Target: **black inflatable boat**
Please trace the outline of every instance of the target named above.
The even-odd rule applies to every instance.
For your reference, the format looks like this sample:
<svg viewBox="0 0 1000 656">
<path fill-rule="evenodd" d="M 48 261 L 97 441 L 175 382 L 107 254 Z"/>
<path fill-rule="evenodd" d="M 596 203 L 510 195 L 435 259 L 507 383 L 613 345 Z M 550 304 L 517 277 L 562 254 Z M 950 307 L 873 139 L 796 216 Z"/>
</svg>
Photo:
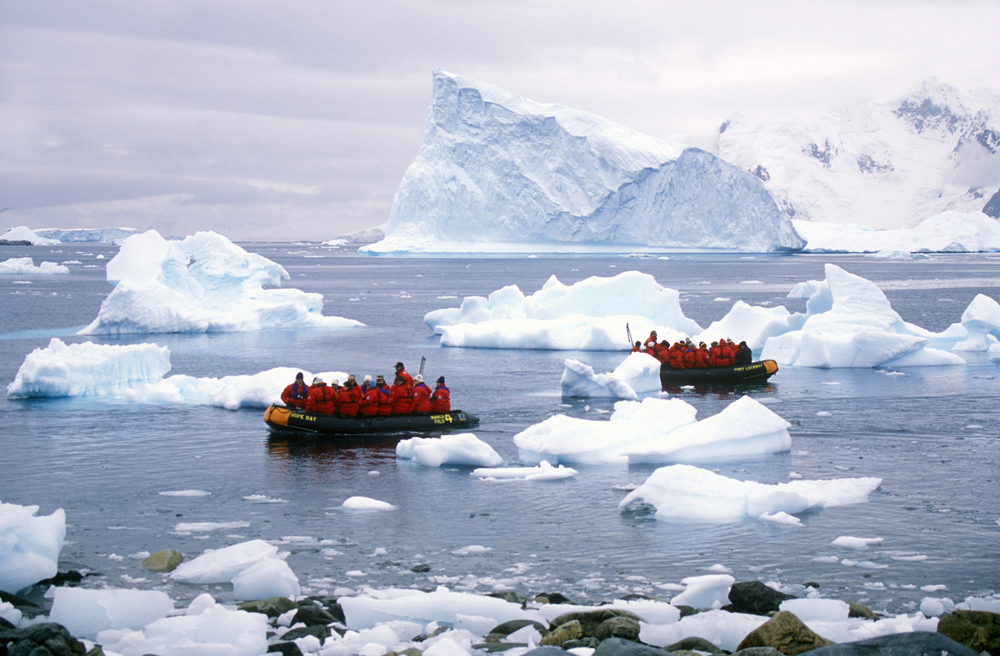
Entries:
<svg viewBox="0 0 1000 656">
<path fill-rule="evenodd" d="M 272 405 L 265 411 L 264 420 L 273 432 L 286 434 L 291 433 L 309 433 L 317 435 L 366 435 L 382 433 L 434 431 L 474 426 L 479 423 L 479 418 L 460 410 L 443 413 L 374 416 L 368 417 L 347 417 L 317 414 L 297 410 L 293 411 L 281 405 Z"/>
<path fill-rule="evenodd" d="M 661 388 L 665 390 L 669 387 L 690 384 L 717 384 L 750 383 L 764 382 L 778 371 L 777 363 L 773 360 L 764 360 L 745 365 L 739 365 L 727 367 L 693 368 L 677 369 L 671 368 L 666 364 L 661 365 L 660 372 Z"/>
</svg>

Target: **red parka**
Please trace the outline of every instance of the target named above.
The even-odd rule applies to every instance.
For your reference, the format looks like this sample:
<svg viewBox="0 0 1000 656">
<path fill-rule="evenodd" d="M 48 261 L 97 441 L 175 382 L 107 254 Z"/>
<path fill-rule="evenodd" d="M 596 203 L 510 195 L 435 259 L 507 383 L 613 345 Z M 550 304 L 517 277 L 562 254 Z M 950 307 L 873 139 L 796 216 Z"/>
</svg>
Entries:
<svg viewBox="0 0 1000 656">
<path fill-rule="evenodd" d="M 337 413 L 343 416 L 354 417 L 358 414 L 359 408 L 359 399 L 356 391 L 359 391 L 356 385 L 349 389 L 346 387 L 341 389 L 337 395 L 337 402 L 338 406 Z"/>
<path fill-rule="evenodd" d="M 437 386 L 431 395 L 431 412 L 438 413 L 443 413 L 450 412 L 450 391 L 444 384 Z"/>
<path fill-rule="evenodd" d="M 334 414 L 336 410 L 336 392 L 324 383 L 315 384 L 310 388 L 309 395 L 306 401 L 305 408 L 306 412 L 313 412 L 319 414 Z"/>
<path fill-rule="evenodd" d="M 372 387 L 363 394 L 359 404 L 359 414 L 362 416 L 374 416 L 379 414 L 379 392 L 377 387 Z"/>
<path fill-rule="evenodd" d="M 384 384 L 376 388 L 378 403 L 378 415 L 391 415 L 392 413 L 391 389 Z"/>
<path fill-rule="evenodd" d="M 281 401 L 287 405 L 295 406 L 300 409 L 304 409 L 305 407 L 309 392 L 309 387 L 303 382 L 295 381 L 284 389 L 281 395 Z"/>
<path fill-rule="evenodd" d="M 431 412 L 431 403 L 430 399 L 431 391 L 424 382 L 419 382 L 413 387 L 412 394 L 413 407 L 412 412 L 425 414 Z"/>
<path fill-rule="evenodd" d="M 404 414 L 408 414 L 411 412 L 412 402 L 410 390 L 404 382 L 393 386 L 391 394 L 391 414 L 395 415 Z"/>
</svg>

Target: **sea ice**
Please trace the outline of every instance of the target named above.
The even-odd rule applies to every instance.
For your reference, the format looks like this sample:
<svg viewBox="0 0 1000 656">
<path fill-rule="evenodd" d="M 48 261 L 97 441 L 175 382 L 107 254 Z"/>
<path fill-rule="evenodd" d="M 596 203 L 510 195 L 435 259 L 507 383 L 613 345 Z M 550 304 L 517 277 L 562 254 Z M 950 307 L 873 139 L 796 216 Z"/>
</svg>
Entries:
<svg viewBox="0 0 1000 656">
<path fill-rule="evenodd" d="M 174 610 L 174 603 L 167 594 L 161 591 L 124 589 L 87 589 L 71 587 L 54 587 L 53 591 L 52 606 L 49 619 L 66 627 L 71 635 L 93 640 L 99 632 L 111 629 L 141 629 L 151 622 L 165 617 Z"/>
<path fill-rule="evenodd" d="M 171 369 L 168 348 L 149 343 L 122 345 L 97 344 L 86 342 L 69 345 L 54 337 L 48 347 L 35 349 L 27 355 L 7 391 L 8 398 L 55 398 L 84 396 L 122 399 L 130 403 L 208 405 L 233 410 L 241 408 L 263 408 L 279 403 L 281 390 L 303 369 L 279 367 L 251 375 L 197 378 L 185 375 L 162 376 Z M 347 373 L 335 372 L 316 372 L 325 380 L 346 380 Z M 308 381 L 314 374 L 305 372 Z"/>
<path fill-rule="evenodd" d="M 911 253 L 926 252 L 994 252 L 1000 250 L 1000 224 L 994 219 L 981 212 L 963 212 L 950 210 L 928 218 L 913 228 L 875 230 L 865 226 L 849 224 L 817 223 L 793 219 L 793 225 L 807 242 L 806 252 L 844 252 L 879 253 L 889 257 L 909 257 Z"/>
<path fill-rule="evenodd" d="M 594 114 L 556 105 L 540 104 L 492 86 L 437 69 L 433 73 L 433 95 L 418 156 L 406 172 L 395 197 L 384 240 L 360 250 L 365 253 L 422 252 L 529 252 L 580 251 L 591 247 L 630 253 L 638 246 L 660 249 L 708 249 L 755 252 L 799 249 L 805 244 L 759 179 L 705 151 L 664 141 L 624 128 Z"/>
<path fill-rule="evenodd" d="M 35 516 L 39 509 L 38 505 L 26 506 L 0 502 L 0 590 L 13 594 L 28 586 L 56 575 L 59 557 L 64 542 L 66 530 L 66 517 L 63 509 L 57 509 L 49 516 Z"/>
<path fill-rule="evenodd" d="M 116 287 L 102 304 L 98 317 L 79 334 L 117 335 L 138 333 L 209 332 L 235 332 L 277 328 L 344 328 L 364 325 L 355 320 L 322 315 L 323 301 L 322 295 L 294 289 L 264 289 L 264 285 L 277 285 L 289 276 L 283 267 L 259 255 L 247 252 L 214 232 L 199 232 L 180 241 L 167 241 L 155 231 L 151 230 L 125 239 L 119 252 L 107 265 L 108 280 Z"/>
<path fill-rule="evenodd" d="M 661 391 L 661 384 L 659 376 L 661 364 L 659 360 L 645 353 L 630 353 L 623 362 L 610 373 L 596 374 L 592 367 L 574 359 L 565 360 L 565 368 L 560 381 L 563 397 L 603 398 L 607 397 L 625 400 L 637 400 L 639 394 Z"/>
<path fill-rule="evenodd" d="M 571 350 L 626 350 L 630 348 L 625 329 L 628 324 L 636 338 L 643 339 L 654 329 L 662 333 L 661 339 L 680 339 L 701 330 L 697 324 L 684 316 L 679 303 L 679 292 L 659 285 L 651 275 L 630 270 L 609 278 L 594 276 L 571 285 L 565 285 L 552 275 L 539 292 L 526 296 L 514 284 L 495 291 L 487 298 L 474 296 L 463 299 L 460 307 L 435 310 L 425 315 L 425 322 L 434 332 L 442 334 L 441 344 L 449 346 Z"/>
<path fill-rule="evenodd" d="M 538 466 L 532 467 L 479 468 L 475 469 L 470 475 L 476 477 L 489 480 L 530 480 L 534 481 L 553 480 L 558 480 L 575 476 L 578 472 L 574 469 L 561 465 L 554 467 L 548 462 L 543 460 Z"/>
<path fill-rule="evenodd" d="M 70 274 L 69 267 L 51 262 L 42 262 L 39 266 L 35 266 L 31 257 L 22 257 L 20 258 L 12 258 L 0 263 L 0 274 L 33 275 Z"/>
<path fill-rule="evenodd" d="M 395 510 L 397 507 L 386 502 L 362 496 L 351 496 L 343 502 L 342 506 L 350 510 L 369 511 L 384 511 Z"/>
<path fill-rule="evenodd" d="M 418 437 L 402 440 L 396 445 L 396 457 L 402 459 L 411 460 L 427 467 L 440 467 L 446 465 L 496 467 L 504 462 L 502 457 L 489 445 L 470 433 L 444 435 L 439 438 L 422 438 Z"/>
<path fill-rule="evenodd" d="M 623 498 L 619 505 L 622 509 L 636 501 L 643 501 L 656 507 L 656 518 L 672 521 L 714 522 L 718 523 L 739 521 L 749 518 L 758 518 L 765 513 L 773 514 L 779 511 L 794 515 L 817 509 L 866 502 L 869 494 L 881 485 L 881 478 L 862 478 L 807 481 L 801 480 L 770 485 L 751 481 L 738 481 L 691 465 L 673 465 L 658 469 L 640 486 Z"/>
<path fill-rule="evenodd" d="M 696 408 L 679 399 L 646 398 L 642 401 L 618 401 L 609 420 L 589 420 L 556 415 L 530 427 L 513 438 L 521 461 L 530 465 L 545 461 L 555 464 L 640 463 L 692 462 L 784 452 L 790 449 L 791 439 L 787 431 L 789 424 L 764 406 L 746 396 L 731 404 L 719 414 L 699 422 L 695 422 Z"/>
<path fill-rule="evenodd" d="M 171 580 L 193 584 L 234 583 L 234 594 L 238 599 L 254 600 L 277 596 L 295 598 L 299 593 L 298 579 L 278 554 L 278 547 L 258 539 L 207 552 L 189 561 L 181 563 L 170 575 Z"/>
</svg>

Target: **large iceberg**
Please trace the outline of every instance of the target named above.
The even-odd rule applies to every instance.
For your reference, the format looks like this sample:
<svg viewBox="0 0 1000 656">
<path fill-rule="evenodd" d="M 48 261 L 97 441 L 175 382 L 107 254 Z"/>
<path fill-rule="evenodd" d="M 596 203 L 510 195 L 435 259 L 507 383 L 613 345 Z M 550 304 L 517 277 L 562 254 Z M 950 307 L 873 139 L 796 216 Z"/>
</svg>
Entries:
<svg viewBox="0 0 1000 656">
<path fill-rule="evenodd" d="M 34 245 L 54 245 L 60 243 L 58 240 L 44 237 L 40 235 L 26 226 L 19 226 L 10 229 L 0 237 L 0 241 L 22 242 L 26 241 Z"/>
<path fill-rule="evenodd" d="M 276 328 L 344 328 L 364 325 L 357 321 L 322 314 L 323 300 L 322 295 L 294 289 L 263 289 L 264 285 L 277 285 L 289 276 L 283 267 L 259 255 L 249 253 L 214 232 L 199 232 L 180 241 L 169 241 L 151 230 L 125 239 L 119 252 L 107 265 L 107 277 L 116 287 L 102 304 L 97 318 L 79 334 L 119 335 L 136 333 L 211 332 L 236 332 Z"/>
<path fill-rule="evenodd" d="M 404 252 L 491 252 L 629 250 L 638 247 L 671 250 L 716 250 L 750 252 L 797 250 L 806 245 L 760 180 L 710 153 L 635 132 L 591 113 L 556 105 L 538 103 L 495 87 L 437 69 L 433 72 L 433 94 L 418 155 L 406 172 L 395 197 L 384 240 L 359 250 L 370 254 Z"/>
<path fill-rule="evenodd" d="M 137 230 L 133 228 L 117 227 L 108 227 L 104 228 L 72 228 L 66 229 L 52 228 L 36 229 L 35 233 L 44 238 L 55 240 L 62 243 L 119 243 L 136 234 Z"/>
<path fill-rule="evenodd" d="M 697 409 L 680 399 L 647 398 L 642 401 L 618 401 L 609 421 L 594 421 L 560 415 L 553 416 L 524 430 L 513 438 L 522 463 L 536 464 L 544 460 L 552 464 L 652 463 L 698 462 L 785 452 L 791 449 L 791 439 L 787 431 L 789 423 L 750 397 L 744 396 L 716 415 L 699 422 L 695 420 Z"/>
<path fill-rule="evenodd" d="M 435 310 L 425 315 L 425 322 L 433 331 L 442 335 L 441 345 L 469 347 L 574 350 L 620 350 L 630 347 L 627 337 L 626 326 L 638 337 L 658 328 L 662 339 L 679 339 L 701 330 L 698 324 L 684 316 L 679 303 L 679 291 L 660 286 L 652 276 L 634 270 L 609 278 L 593 276 L 568 287 L 552 275 L 539 292 L 525 296 L 515 284 L 490 293 L 488 298 L 474 296 L 463 299 L 460 307 Z"/>
</svg>

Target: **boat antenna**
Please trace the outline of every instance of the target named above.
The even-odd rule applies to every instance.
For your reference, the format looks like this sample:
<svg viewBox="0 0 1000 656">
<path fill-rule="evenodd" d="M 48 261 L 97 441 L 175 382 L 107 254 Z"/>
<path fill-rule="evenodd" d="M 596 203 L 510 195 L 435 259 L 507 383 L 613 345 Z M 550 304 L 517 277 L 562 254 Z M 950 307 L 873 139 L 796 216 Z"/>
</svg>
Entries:
<svg viewBox="0 0 1000 656">
<path fill-rule="evenodd" d="M 423 356 L 421 356 L 420 367 L 419 365 L 418 375 L 422 375 L 426 358 Z"/>
<path fill-rule="evenodd" d="M 628 341 L 628 345 L 630 349 L 633 345 L 633 342 L 632 337 L 628 323 L 626 323 L 626 329 Z"/>
</svg>

